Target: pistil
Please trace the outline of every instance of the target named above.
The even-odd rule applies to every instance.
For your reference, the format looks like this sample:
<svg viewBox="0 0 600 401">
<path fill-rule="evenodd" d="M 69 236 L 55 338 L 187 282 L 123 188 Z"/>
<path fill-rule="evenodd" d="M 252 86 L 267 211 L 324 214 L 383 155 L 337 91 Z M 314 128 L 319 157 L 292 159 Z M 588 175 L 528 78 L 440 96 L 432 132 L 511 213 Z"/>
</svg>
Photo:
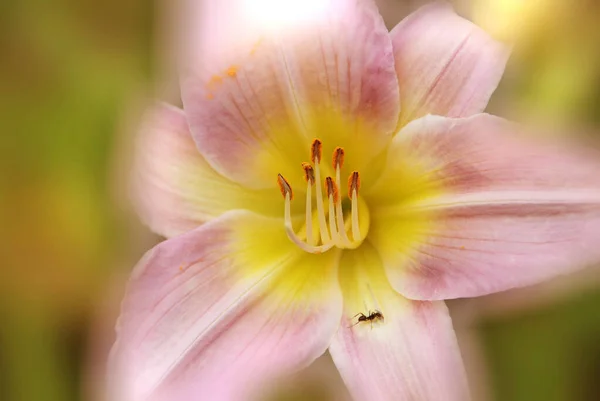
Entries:
<svg viewBox="0 0 600 401">
<path fill-rule="evenodd" d="M 334 198 L 336 214 L 338 230 L 341 244 L 345 247 L 351 247 L 351 243 L 346 233 L 344 222 L 341 202 L 341 199 L 338 195 L 335 200 Z M 335 181 L 335 185 L 340 189 L 341 173 L 341 167 L 342 169 L 345 153 L 342 147 L 336 147 L 333 154 L 333 167 L 335 171 L 336 180 Z"/>
<path fill-rule="evenodd" d="M 334 205 L 336 204 L 339 194 L 334 182 L 331 177 L 326 177 L 326 193 L 328 198 L 329 210 L 329 222 L 330 230 L 332 238 L 332 242 L 338 246 L 342 245 L 338 232 L 338 228 L 336 228 L 336 223 Z"/>
<path fill-rule="evenodd" d="M 354 171 L 349 177 L 348 182 L 349 193 L 348 195 L 351 200 L 351 221 L 352 233 L 353 241 L 358 241 L 361 237 L 358 215 L 358 193 L 360 185 L 360 177 L 358 172 Z"/>
<path fill-rule="evenodd" d="M 327 224 L 325 218 L 324 206 L 322 199 L 322 191 L 320 185 L 316 185 L 316 198 L 319 226 L 322 243 L 326 243 L 330 241 L 329 235 L 327 231 Z M 320 177 L 320 168 L 319 166 L 322 154 L 322 144 L 319 139 L 315 139 L 311 146 L 311 160 L 314 165 L 315 180 L 319 183 L 321 182 Z"/>
</svg>

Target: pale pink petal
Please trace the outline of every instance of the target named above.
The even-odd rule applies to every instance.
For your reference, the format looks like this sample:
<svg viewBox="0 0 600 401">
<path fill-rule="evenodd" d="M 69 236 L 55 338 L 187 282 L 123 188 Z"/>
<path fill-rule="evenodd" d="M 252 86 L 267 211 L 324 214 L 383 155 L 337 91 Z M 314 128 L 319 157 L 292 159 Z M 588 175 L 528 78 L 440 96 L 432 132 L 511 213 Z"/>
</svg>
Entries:
<svg viewBox="0 0 600 401">
<path fill-rule="evenodd" d="M 203 159 L 190 135 L 185 115 L 181 109 L 162 103 L 157 103 L 147 111 L 139 129 L 139 133 L 136 144 L 136 159 L 134 164 L 133 185 L 133 200 L 142 219 L 153 231 L 167 237 L 171 237 L 193 229 L 206 221 L 216 217 L 229 210 L 236 209 L 248 209 L 268 215 L 280 216 L 282 213 L 280 200 L 276 191 L 258 191 L 246 189 L 215 172 Z"/>
<path fill-rule="evenodd" d="M 380 259 L 374 252 L 364 251 L 365 246 L 352 253 L 344 254 L 340 267 L 344 271 L 345 287 L 343 284 L 345 307 L 344 315 L 339 329 L 330 347 L 330 353 L 355 401 L 369 400 L 386 401 L 467 401 L 469 397 L 464 370 L 451 320 L 444 302 L 428 302 L 407 300 L 392 289 L 384 275 Z M 356 312 L 368 315 L 369 311 L 378 310 L 384 318 L 373 322 L 357 322 Z"/>
<path fill-rule="evenodd" d="M 336 279 L 335 254 L 314 256 L 306 254 L 291 244 L 285 235 L 281 221 L 239 211 L 230 212 L 190 232 L 162 243 L 146 254 L 133 273 L 123 305 L 118 327 L 118 339 L 112 354 L 113 387 L 125 401 L 135 401 L 144 399 L 169 400 L 209 399 L 218 401 L 244 399 L 241 395 L 270 378 L 307 365 L 325 351 L 338 324 L 341 311 L 341 296 Z"/>
<path fill-rule="evenodd" d="M 183 100 L 193 136 L 205 158 L 217 171 L 238 182 L 254 188 L 272 187 L 274 178 L 279 172 L 292 181 L 302 178 L 301 162 L 308 160 L 311 141 L 318 136 L 328 148 L 344 145 L 348 154 L 354 154 L 356 169 L 364 165 L 387 144 L 397 123 L 399 108 L 399 97 L 391 40 L 380 16 L 371 1 L 342 0 L 311 0 L 285 3 L 268 0 L 253 2 L 246 0 L 210 0 L 193 17 L 197 29 L 191 42 L 187 66 L 181 86 Z"/>
<path fill-rule="evenodd" d="M 464 119 L 450 119 L 439 117 L 426 117 L 409 124 L 397 135 L 391 148 L 387 174 L 376 187 L 374 197 L 381 200 L 381 214 L 372 213 L 372 241 L 382 254 L 390 280 L 396 289 L 409 298 L 431 300 L 476 296 L 532 284 L 600 261 L 600 152 L 588 149 L 576 149 L 568 143 L 545 143 L 529 138 L 514 125 L 489 115 L 479 115 Z M 399 158 L 419 161 L 412 166 L 429 178 L 429 184 L 410 189 L 410 195 L 399 199 L 400 192 L 387 191 L 392 197 L 385 197 L 386 187 L 399 182 L 398 174 L 404 167 Z M 403 237 L 396 236 L 403 227 Z"/>
<path fill-rule="evenodd" d="M 402 103 L 401 125 L 427 114 L 434 114 L 452 117 L 463 117 L 482 112 L 501 79 L 509 54 L 507 47 L 501 43 L 496 41 L 480 28 L 455 13 L 449 3 L 439 1 L 426 5 L 410 15 L 391 31 Z"/>
</svg>

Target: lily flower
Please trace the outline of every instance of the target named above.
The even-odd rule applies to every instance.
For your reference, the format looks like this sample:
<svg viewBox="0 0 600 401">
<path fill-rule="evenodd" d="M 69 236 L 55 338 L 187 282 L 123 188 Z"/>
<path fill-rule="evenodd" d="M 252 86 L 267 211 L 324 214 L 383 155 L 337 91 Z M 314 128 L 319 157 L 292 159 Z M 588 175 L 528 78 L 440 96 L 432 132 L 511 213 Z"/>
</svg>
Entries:
<svg viewBox="0 0 600 401">
<path fill-rule="evenodd" d="M 118 338 L 112 354 L 116 387 L 125 400 L 247 400 L 268 386 L 268 382 L 307 366 L 328 350 L 355 400 L 465 401 L 469 398 L 464 369 L 445 299 L 477 296 L 532 284 L 600 260 L 600 168 L 593 152 L 575 150 L 566 145 L 541 144 L 518 133 L 516 125 L 482 112 L 503 73 L 509 51 L 472 23 L 456 15 L 450 6 L 439 2 L 424 6 L 388 32 L 373 2 L 366 0 L 319 0 L 285 1 L 216 0 L 204 2 L 196 17 L 181 87 L 184 110 L 160 103 L 149 111 L 140 130 L 135 186 L 140 214 L 152 230 L 168 238 L 144 255 L 131 276 L 118 325 Z"/>
</svg>

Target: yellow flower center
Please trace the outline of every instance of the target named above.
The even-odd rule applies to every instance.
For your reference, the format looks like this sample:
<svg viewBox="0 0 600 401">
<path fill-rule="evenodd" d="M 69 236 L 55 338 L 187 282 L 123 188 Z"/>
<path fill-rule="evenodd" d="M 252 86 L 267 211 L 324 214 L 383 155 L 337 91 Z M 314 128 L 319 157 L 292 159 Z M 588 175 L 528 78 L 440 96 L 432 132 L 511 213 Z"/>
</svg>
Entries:
<svg viewBox="0 0 600 401">
<path fill-rule="evenodd" d="M 293 199 L 293 193 L 291 185 L 282 175 L 278 174 L 278 184 L 285 201 L 284 214 L 286 232 L 290 240 L 306 252 L 317 254 L 324 252 L 334 247 L 345 249 L 355 249 L 362 243 L 366 236 L 369 226 L 369 213 L 365 203 L 359 196 L 360 182 L 360 175 L 359 171 L 353 171 L 348 178 L 348 193 L 347 198 L 340 195 L 341 181 L 341 171 L 344 161 L 344 148 L 336 147 L 333 153 L 332 166 L 335 172 L 335 178 L 328 176 L 321 182 L 322 142 L 317 138 L 311 144 L 311 163 L 303 163 L 304 174 L 307 184 L 305 221 L 303 229 L 298 233 L 294 230 L 291 212 L 291 203 Z M 316 190 L 316 217 L 312 211 L 313 185 Z M 324 206 L 322 184 L 323 182 L 328 205 L 327 211 Z M 348 200 L 349 212 L 348 207 L 343 208 L 343 198 Z M 319 229 L 313 229 L 315 220 Z"/>
</svg>

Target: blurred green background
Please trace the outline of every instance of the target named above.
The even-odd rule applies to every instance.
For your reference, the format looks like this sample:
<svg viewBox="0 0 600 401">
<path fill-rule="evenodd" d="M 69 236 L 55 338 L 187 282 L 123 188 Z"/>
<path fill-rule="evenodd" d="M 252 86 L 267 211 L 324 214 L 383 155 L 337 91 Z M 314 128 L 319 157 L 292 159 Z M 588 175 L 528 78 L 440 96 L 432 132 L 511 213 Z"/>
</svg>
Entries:
<svg viewBox="0 0 600 401">
<path fill-rule="evenodd" d="M 0 51 L 4 58 L 0 66 L 0 235 L 0 401 L 61 401 L 101 399 L 103 363 L 113 338 L 113 328 L 125 277 L 142 252 L 158 240 L 140 226 L 128 205 L 126 191 L 132 129 L 141 106 L 158 92 L 173 94 L 173 77 L 162 45 L 168 42 L 163 14 L 169 4 L 138 0 L 74 1 L 10 0 L 0 3 Z M 451 304 L 477 401 L 485 399 L 500 401 L 600 401 L 600 282 L 597 268 L 567 280 L 481 299 L 455 302 Z M 594 141 L 600 122 L 600 6 L 596 1 L 519 0 L 469 1 L 456 1 L 456 8 L 504 40 L 515 41 L 515 51 L 505 77 L 489 108 L 491 112 L 517 120 L 542 122 L 553 127 L 569 127 L 569 133 Z M 382 0 L 381 9 L 390 27 L 422 1 Z M 336 399 L 317 377 L 308 375 L 301 382 L 316 389 L 302 399 Z M 283 394 L 280 399 L 301 399 Z M 325 360 L 323 369 L 332 369 Z"/>
</svg>

